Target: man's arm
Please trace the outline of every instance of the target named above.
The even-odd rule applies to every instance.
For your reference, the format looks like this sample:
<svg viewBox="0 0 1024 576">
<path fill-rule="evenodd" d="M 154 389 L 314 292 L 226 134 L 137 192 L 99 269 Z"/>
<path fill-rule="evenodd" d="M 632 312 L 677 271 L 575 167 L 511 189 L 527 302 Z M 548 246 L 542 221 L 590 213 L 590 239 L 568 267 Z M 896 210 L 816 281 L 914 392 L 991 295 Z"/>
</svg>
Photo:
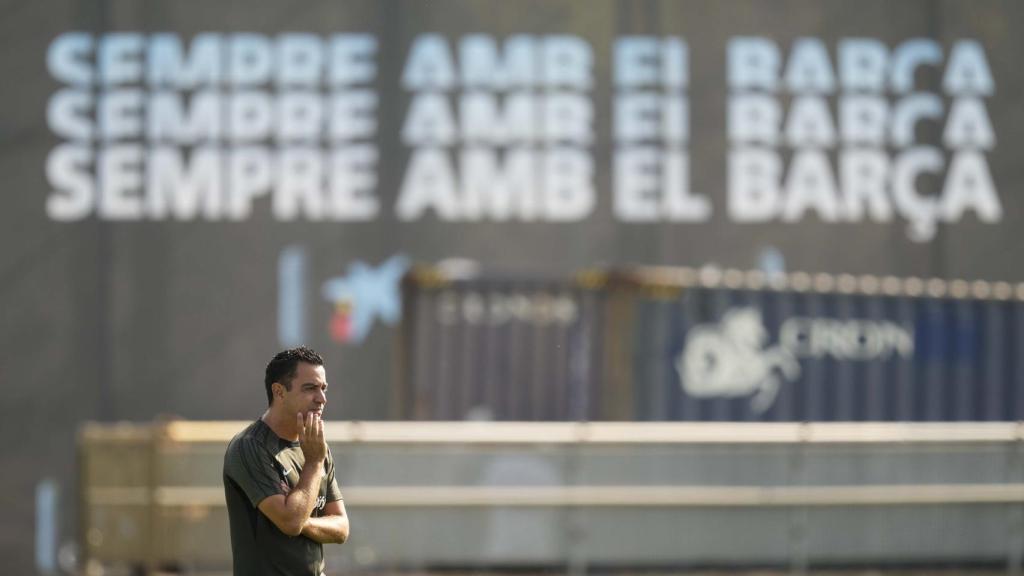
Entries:
<svg viewBox="0 0 1024 576">
<path fill-rule="evenodd" d="M 258 504 L 259 510 L 265 515 L 284 533 L 290 536 L 298 536 L 302 531 L 303 524 L 309 517 L 316 504 L 319 481 L 323 471 L 323 463 L 316 463 L 307 461 L 301 470 L 299 483 L 286 495 L 279 494 L 267 497 Z"/>
<path fill-rule="evenodd" d="M 324 473 L 324 460 L 327 449 L 323 433 L 323 422 L 311 413 L 304 423 L 300 413 L 298 419 L 300 423 L 300 443 L 305 459 L 297 485 L 286 495 L 279 494 L 270 496 L 260 501 L 258 505 L 259 510 L 265 515 L 284 533 L 290 536 L 298 536 L 316 504 L 321 478 Z"/>
<path fill-rule="evenodd" d="M 343 500 L 326 503 L 323 517 L 309 517 L 301 531 L 302 535 L 322 544 L 334 543 L 341 544 L 348 540 L 350 527 Z"/>
</svg>

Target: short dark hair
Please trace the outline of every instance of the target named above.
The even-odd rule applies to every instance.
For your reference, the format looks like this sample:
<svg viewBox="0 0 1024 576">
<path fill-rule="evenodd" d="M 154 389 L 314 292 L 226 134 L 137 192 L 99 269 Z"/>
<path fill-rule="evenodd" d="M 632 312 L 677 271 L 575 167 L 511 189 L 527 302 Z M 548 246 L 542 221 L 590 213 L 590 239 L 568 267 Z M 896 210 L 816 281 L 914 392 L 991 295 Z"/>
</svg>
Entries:
<svg viewBox="0 0 1024 576">
<path fill-rule="evenodd" d="M 279 381 L 286 389 L 291 390 L 291 380 L 296 376 L 298 363 L 303 362 L 316 366 L 324 366 L 324 360 L 318 353 L 307 347 L 301 345 L 300 347 L 284 350 L 276 354 L 266 367 L 265 376 L 265 383 L 268 405 L 272 404 L 273 397 L 272 390 L 272 384 Z"/>
</svg>

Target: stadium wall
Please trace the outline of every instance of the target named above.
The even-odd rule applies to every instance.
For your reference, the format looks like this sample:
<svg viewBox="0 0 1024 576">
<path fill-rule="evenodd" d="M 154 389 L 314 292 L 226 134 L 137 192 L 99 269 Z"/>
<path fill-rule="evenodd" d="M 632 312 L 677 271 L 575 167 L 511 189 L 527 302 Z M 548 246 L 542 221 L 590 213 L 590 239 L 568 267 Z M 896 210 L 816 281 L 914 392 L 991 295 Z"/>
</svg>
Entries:
<svg viewBox="0 0 1024 576">
<path fill-rule="evenodd" d="M 1023 8 L 1010 0 L 888 2 L 624 1 L 329 1 L 209 3 L 50 0 L 12 5 L 3 22 L 2 165 L 6 205 L 0 212 L 0 380 L 8 391 L 0 417 L 12 439 L 0 462 L 12 475 L 3 483 L 0 555 L 11 574 L 41 572 L 74 555 L 75 432 L 83 421 L 148 421 L 165 414 L 197 419 L 251 419 L 263 411 L 262 368 L 275 350 L 302 342 L 323 351 L 332 383 L 331 419 L 391 419 L 399 279 L 411 263 L 461 258 L 529 277 L 607 265 L 702 266 L 754 270 L 1022 282 L 1020 224 L 1021 75 Z"/>
</svg>

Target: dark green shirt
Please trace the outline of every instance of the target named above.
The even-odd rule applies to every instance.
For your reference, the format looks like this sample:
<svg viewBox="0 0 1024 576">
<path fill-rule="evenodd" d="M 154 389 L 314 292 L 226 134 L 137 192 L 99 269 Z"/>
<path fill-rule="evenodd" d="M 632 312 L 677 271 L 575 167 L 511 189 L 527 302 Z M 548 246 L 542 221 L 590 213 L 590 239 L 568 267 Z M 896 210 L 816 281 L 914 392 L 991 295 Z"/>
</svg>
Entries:
<svg viewBox="0 0 1024 576">
<path fill-rule="evenodd" d="M 231 440 L 225 453 L 223 476 L 230 528 L 234 572 L 234 576 L 319 576 L 324 569 L 323 548 L 321 544 L 302 535 L 291 537 L 283 533 L 256 507 L 263 499 L 278 494 L 286 494 L 296 486 L 305 459 L 298 442 L 290 442 L 279 437 L 261 420 L 257 420 Z M 313 517 L 322 516 L 326 503 L 343 499 L 335 478 L 335 468 L 332 453 L 328 450 Z"/>
</svg>

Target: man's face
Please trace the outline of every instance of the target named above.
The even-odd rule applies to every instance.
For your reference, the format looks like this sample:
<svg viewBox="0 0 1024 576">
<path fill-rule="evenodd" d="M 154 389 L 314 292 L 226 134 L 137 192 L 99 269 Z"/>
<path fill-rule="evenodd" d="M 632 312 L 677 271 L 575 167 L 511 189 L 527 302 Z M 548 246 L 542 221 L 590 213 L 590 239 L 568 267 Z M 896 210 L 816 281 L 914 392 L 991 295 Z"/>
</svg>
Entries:
<svg viewBox="0 0 1024 576">
<path fill-rule="evenodd" d="M 328 387 L 324 366 L 316 366 L 303 362 L 299 362 L 296 369 L 296 373 L 292 380 L 290 389 L 285 389 L 283 393 L 283 407 L 288 414 L 302 413 L 304 418 L 310 411 L 322 416 L 326 401 L 326 392 Z"/>
</svg>

